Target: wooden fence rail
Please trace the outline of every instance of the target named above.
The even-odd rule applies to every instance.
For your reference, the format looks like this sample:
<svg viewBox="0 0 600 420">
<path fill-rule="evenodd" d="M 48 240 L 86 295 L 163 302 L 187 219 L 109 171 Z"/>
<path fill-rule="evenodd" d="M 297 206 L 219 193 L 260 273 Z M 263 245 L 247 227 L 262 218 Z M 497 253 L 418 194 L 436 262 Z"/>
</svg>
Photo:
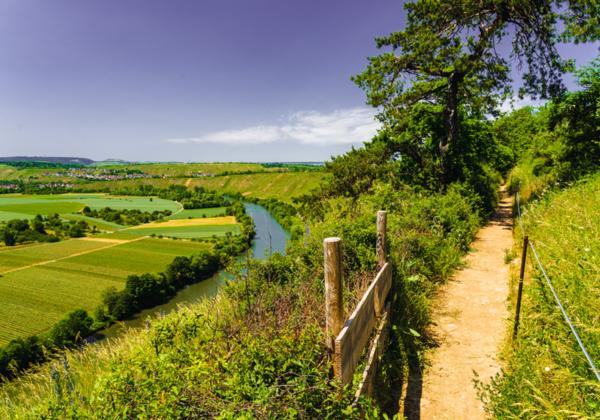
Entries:
<svg viewBox="0 0 600 420">
<path fill-rule="evenodd" d="M 341 382 L 343 386 L 350 383 L 356 366 L 376 324 L 377 318 L 382 314 L 383 304 L 391 286 L 391 268 L 389 263 L 386 263 L 360 301 L 352 314 L 335 340 L 334 367 L 334 374 Z"/>
<path fill-rule="evenodd" d="M 327 343 L 333 354 L 334 377 L 344 386 L 351 383 L 353 375 L 368 342 L 379 319 L 381 320 L 375 339 L 369 352 L 367 363 L 357 396 L 364 392 L 370 393 L 372 377 L 376 371 L 378 359 L 384 351 L 390 316 L 389 307 L 385 302 L 392 286 L 392 271 L 390 263 L 386 261 L 386 224 L 387 220 L 385 211 L 379 211 L 377 215 L 377 241 L 376 248 L 379 271 L 347 321 L 343 324 L 342 279 L 341 238 L 327 238 L 324 242 L 325 266 L 326 319 Z"/>
</svg>

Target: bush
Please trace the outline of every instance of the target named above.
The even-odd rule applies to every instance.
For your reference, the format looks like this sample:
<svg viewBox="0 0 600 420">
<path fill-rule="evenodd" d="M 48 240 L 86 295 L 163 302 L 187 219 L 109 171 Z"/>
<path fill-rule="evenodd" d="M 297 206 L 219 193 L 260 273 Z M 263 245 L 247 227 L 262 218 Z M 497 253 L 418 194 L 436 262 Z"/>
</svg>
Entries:
<svg viewBox="0 0 600 420">
<path fill-rule="evenodd" d="M 66 318 L 58 322 L 50 331 L 48 336 L 52 345 L 59 347 L 71 347 L 79 343 L 93 332 L 91 328 L 94 320 L 83 309 L 79 309 L 68 314 Z"/>
</svg>

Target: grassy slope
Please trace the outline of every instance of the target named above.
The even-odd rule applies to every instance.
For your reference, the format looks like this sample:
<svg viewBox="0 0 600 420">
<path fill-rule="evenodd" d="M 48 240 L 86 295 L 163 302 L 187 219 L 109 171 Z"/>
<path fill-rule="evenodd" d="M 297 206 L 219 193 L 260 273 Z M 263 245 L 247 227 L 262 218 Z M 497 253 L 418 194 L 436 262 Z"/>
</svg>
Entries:
<svg viewBox="0 0 600 420">
<path fill-rule="evenodd" d="M 156 188 L 166 188 L 170 185 L 202 186 L 206 188 L 223 192 L 235 192 L 260 198 L 276 198 L 283 201 L 290 202 L 293 198 L 307 193 L 318 186 L 326 175 L 322 172 L 291 172 L 287 173 L 264 173 L 198 178 L 172 178 L 116 181 L 109 184 L 112 189 L 133 189 L 140 185 L 152 185 Z M 104 182 L 90 182 L 92 183 L 81 184 L 79 188 L 90 190 L 108 188 L 108 184 Z"/>
<path fill-rule="evenodd" d="M 320 172 L 296 172 L 294 173 L 264 174 L 238 175 L 206 178 L 194 178 L 191 182 L 191 186 L 201 186 L 209 189 L 213 189 L 228 192 L 237 192 L 247 196 L 252 196 L 260 198 L 275 198 L 284 201 L 289 201 L 293 198 L 307 193 L 311 190 L 317 187 L 324 177 L 324 173 Z"/>
<path fill-rule="evenodd" d="M 4 164 L 0 164 L 0 180 L 8 179 L 12 179 L 13 175 L 16 171 L 16 168 Z"/>
<path fill-rule="evenodd" d="M 496 382 L 489 405 L 495 416 L 518 418 L 540 416 L 544 417 L 591 416 L 600 412 L 600 387 L 590 370 L 573 336 L 565 323 L 552 295 L 530 255 L 523 300 L 521 325 L 517 342 L 508 353 L 507 375 Z M 600 362 L 600 311 L 600 226 L 600 173 L 594 177 L 563 191 L 546 194 L 542 199 L 524 208 L 523 219 L 525 230 L 534 244 L 551 280 L 568 313 L 575 324 L 593 360 Z M 517 243 L 521 240 L 522 231 L 517 230 Z"/>
<path fill-rule="evenodd" d="M 114 169 L 130 169 L 139 170 L 146 173 L 155 175 L 178 176 L 185 177 L 197 172 L 203 172 L 215 174 L 219 174 L 228 171 L 260 171 L 271 170 L 256 163 L 235 163 L 181 163 L 177 164 L 163 163 L 140 164 L 120 166 L 115 166 Z"/>
<path fill-rule="evenodd" d="M 44 331 L 63 317 L 67 312 L 81 307 L 89 311 L 99 304 L 102 291 L 111 286 L 121 288 L 127 275 L 161 271 L 178 255 L 189 255 L 209 245 L 205 243 L 148 239 L 111 246 L 111 243 L 79 239 L 54 243 L 0 251 L 0 268 L 1 272 L 42 262 L 62 258 L 68 258 L 42 265 L 34 266 L 2 275 L 0 283 L 0 336 L 0 345 L 6 344 L 10 339 L 21 337 Z M 82 255 L 68 256 L 88 251 L 94 251 Z"/>
</svg>

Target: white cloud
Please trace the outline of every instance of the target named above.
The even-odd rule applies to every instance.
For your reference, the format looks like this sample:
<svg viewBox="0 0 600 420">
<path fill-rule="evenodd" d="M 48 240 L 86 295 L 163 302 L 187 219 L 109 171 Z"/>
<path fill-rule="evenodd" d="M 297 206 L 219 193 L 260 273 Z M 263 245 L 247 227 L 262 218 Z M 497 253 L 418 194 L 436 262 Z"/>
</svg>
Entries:
<svg viewBox="0 0 600 420">
<path fill-rule="evenodd" d="M 186 143 L 203 143 L 236 144 L 246 145 L 271 143 L 279 141 L 294 141 L 302 144 L 313 145 L 323 145 L 357 144 L 370 140 L 377 131 L 380 125 L 374 118 L 375 111 L 367 108 L 352 108 L 333 111 L 329 113 L 321 113 L 316 111 L 300 112 L 288 116 L 282 123 L 275 125 L 260 125 L 239 129 L 218 131 L 209 133 L 196 137 L 167 139 L 166 142 L 179 144 Z"/>
<path fill-rule="evenodd" d="M 527 106 L 539 107 L 545 104 L 547 100 L 535 100 L 528 96 L 521 99 L 514 95 L 513 97 L 505 100 L 500 106 L 500 112 L 508 112 Z"/>
</svg>

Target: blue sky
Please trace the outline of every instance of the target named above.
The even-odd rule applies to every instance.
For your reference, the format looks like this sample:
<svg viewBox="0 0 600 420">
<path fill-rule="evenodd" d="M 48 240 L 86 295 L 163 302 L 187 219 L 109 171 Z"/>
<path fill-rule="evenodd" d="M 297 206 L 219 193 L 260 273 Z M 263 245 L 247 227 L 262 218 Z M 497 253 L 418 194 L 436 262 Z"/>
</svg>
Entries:
<svg viewBox="0 0 600 420">
<path fill-rule="evenodd" d="M 367 57 L 376 53 L 373 38 L 401 28 L 405 19 L 401 1 L 383 0 L 369 1 L 193 0 L 0 0 L 0 155 L 62 155 L 135 160 L 220 161 L 281 161 L 324 160 L 368 139 L 377 127 L 373 120 L 373 111 L 364 105 L 364 94 L 349 79 L 365 67 Z M 565 46 L 562 51 L 582 65 L 597 54 L 597 45 Z"/>
</svg>

